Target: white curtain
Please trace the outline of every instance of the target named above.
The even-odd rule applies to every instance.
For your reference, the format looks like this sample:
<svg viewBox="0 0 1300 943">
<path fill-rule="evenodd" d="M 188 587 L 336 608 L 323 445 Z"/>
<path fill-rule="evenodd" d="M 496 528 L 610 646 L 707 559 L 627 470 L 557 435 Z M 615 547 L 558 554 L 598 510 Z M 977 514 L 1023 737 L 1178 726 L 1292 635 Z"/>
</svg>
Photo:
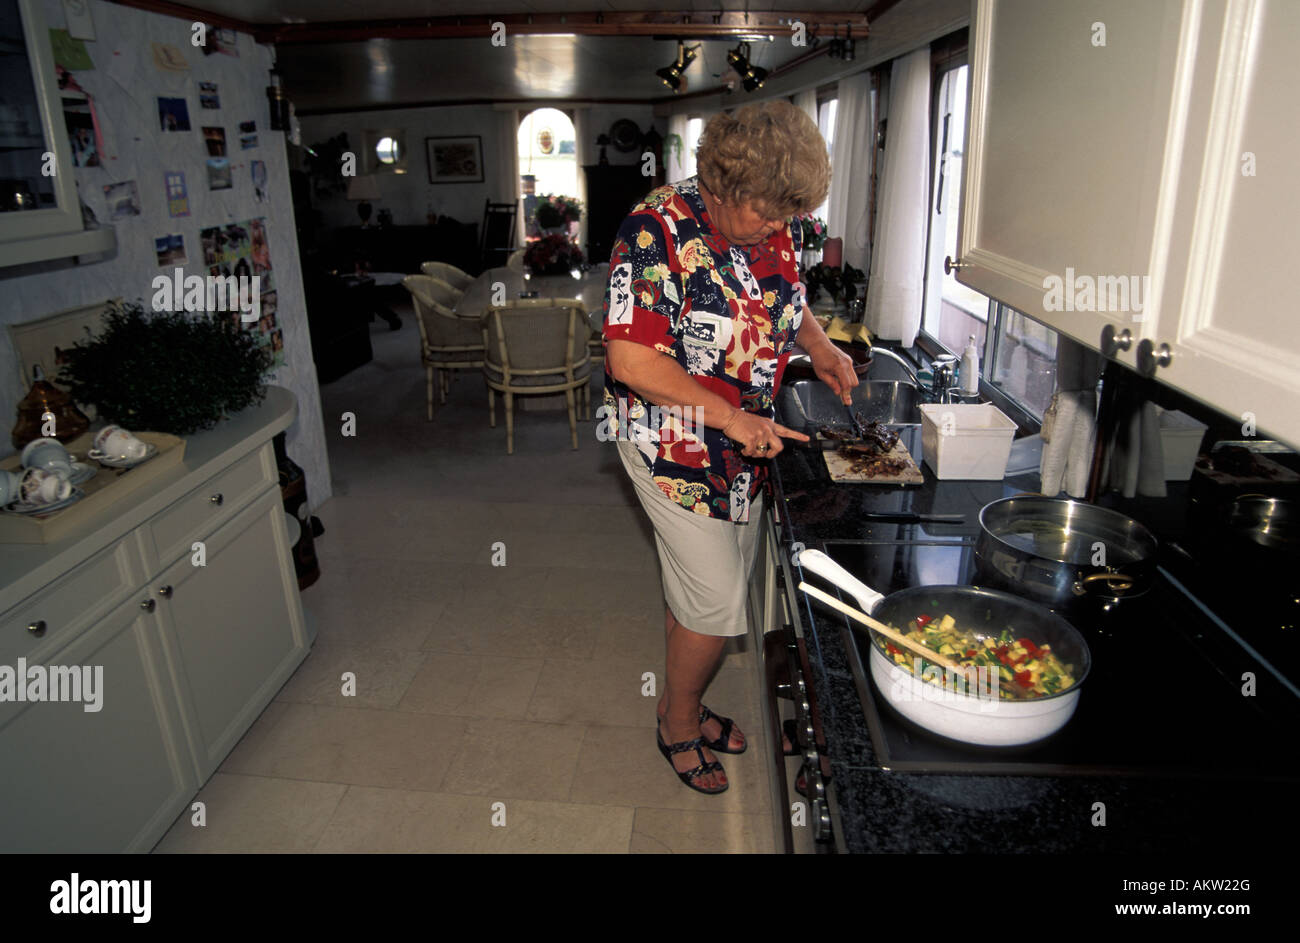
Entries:
<svg viewBox="0 0 1300 943">
<path fill-rule="evenodd" d="M 575 148 L 578 198 L 584 207 L 579 225 L 578 238 L 578 246 L 583 247 L 587 246 L 588 208 L 587 183 L 585 166 L 594 162 L 592 155 L 593 143 L 590 136 L 589 108 L 585 107 L 578 107 L 573 110 L 573 120 L 575 132 Z"/>
<path fill-rule="evenodd" d="M 793 104 L 805 112 L 812 120 L 815 125 L 818 121 L 817 90 L 813 88 L 795 94 L 793 97 Z"/>
<path fill-rule="evenodd" d="M 491 180 L 491 190 L 489 197 L 492 202 L 515 202 L 516 209 L 515 245 L 523 245 L 523 223 L 520 207 L 518 148 L 519 119 L 516 109 L 505 109 L 497 112 L 497 168 L 495 176 Z"/>
<path fill-rule="evenodd" d="M 843 237 L 844 262 L 865 270 L 868 258 L 869 181 L 871 176 L 873 116 L 871 112 L 870 75 L 863 72 L 838 82 L 835 131 L 831 156 L 832 179 L 828 200 L 828 229 L 830 237 Z"/>
<path fill-rule="evenodd" d="M 914 342 L 922 317 L 930 142 L 930 48 L 924 47 L 894 61 L 890 78 L 888 126 L 880 176 L 875 246 L 866 302 L 865 322 L 881 338 L 901 341 L 907 347 Z"/>
<path fill-rule="evenodd" d="M 665 179 L 667 183 L 674 183 L 689 177 L 693 171 L 688 172 L 687 166 L 694 163 L 688 151 L 687 140 L 688 113 L 671 114 L 668 123 L 668 134 L 665 144 L 664 160 L 665 164 Z M 677 148 L 672 147 L 676 135 Z"/>
</svg>

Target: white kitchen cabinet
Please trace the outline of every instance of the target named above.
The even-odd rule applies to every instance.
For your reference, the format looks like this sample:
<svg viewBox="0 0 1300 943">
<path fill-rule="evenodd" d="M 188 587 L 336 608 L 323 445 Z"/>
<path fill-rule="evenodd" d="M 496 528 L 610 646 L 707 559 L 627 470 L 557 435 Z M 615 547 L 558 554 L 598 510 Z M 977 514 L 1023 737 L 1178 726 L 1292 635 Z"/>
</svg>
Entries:
<svg viewBox="0 0 1300 943">
<path fill-rule="evenodd" d="M 1300 180 L 1291 172 L 1297 140 L 1290 99 L 1300 74 L 1294 49 L 1300 30 L 1300 6 L 1276 0 L 1209 0 L 1205 2 L 1100 0 L 1086 5 L 1043 3 L 1033 0 L 975 0 L 972 22 L 970 99 L 957 279 L 1079 341 L 1233 415 L 1252 412 L 1261 431 L 1300 444 L 1300 325 L 1288 306 L 1290 271 L 1284 258 L 1300 235 Z M 1242 175 L 1246 151 L 1255 155 L 1255 176 Z M 1104 330 L 1119 342 L 1103 343 Z"/>
<path fill-rule="evenodd" d="M 139 592 L 40 665 L 42 669 L 52 665 L 102 667 L 101 709 L 87 712 L 79 702 L 0 702 L 0 753 L 6 771 L 0 779 L 0 847 L 4 852 L 73 853 L 92 851 L 148 851 L 199 787 L 191 757 L 181 738 L 179 710 L 170 685 L 165 684 L 157 622 L 141 605 L 149 597 Z"/>
<path fill-rule="evenodd" d="M 122 852 L 150 850 L 306 656 L 312 640 L 299 595 L 271 439 L 292 422 L 297 406 L 289 391 L 271 386 L 264 402 L 225 421 L 214 430 L 189 437 L 183 462 L 119 501 L 112 515 L 85 524 L 62 541 L 46 544 L 0 544 L 0 665 L 100 666 L 103 670 L 103 710 L 85 713 L 81 703 L 0 701 L 0 851 Z M 191 549 L 195 541 L 203 542 L 207 565 L 195 567 Z"/>
<path fill-rule="evenodd" d="M 184 720 L 199 781 L 206 781 L 302 660 L 307 641 L 295 570 L 279 564 L 291 551 L 278 487 L 205 539 L 207 566 L 194 567 L 188 555 L 163 572 L 151 584 L 158 606 L 168 667 L 185 699 Z"/>
</svg>

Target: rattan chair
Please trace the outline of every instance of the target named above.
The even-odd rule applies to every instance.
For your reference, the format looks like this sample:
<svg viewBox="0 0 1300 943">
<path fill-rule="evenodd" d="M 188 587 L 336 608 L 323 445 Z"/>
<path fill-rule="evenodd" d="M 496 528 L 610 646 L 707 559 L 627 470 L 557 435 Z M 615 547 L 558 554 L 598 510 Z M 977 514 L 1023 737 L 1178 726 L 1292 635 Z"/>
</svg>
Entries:
<svg viewBox="0 0 1300 943">
<path fill-rule="evenodd" d="M 504 395 L 506 408 L 507 452 L 513 454 L 514 396 L 565 393 L 573 449 L 578 447 L 575 404 L 575 392 L 583 410 L 588 410 L 591 367 L 587 345 L 590 329 L 581 303 L 574 299 L 526 299 L 488 308 L 483 317 L 484 374 L 488 387 L 490 427 L 496 426 L 495 395 L 498 391 Z"/>
<path fill-rule="evenodd" d="M 445 404 L 452 370 L 481 370 L 484 362 L 483 334 L 479 319 L 460 317 L 452 310 L 458 295 L 449 284 L 425 275 L 410 275 L 403 279 L 403 284 L 411 294 L 420 332 L 422 361 L 427 371 L 427 408 L 429 421 L 433 419 L 433 383 L 435 367 L 439 373 L 440 402 Z"/>
<path fill-rule="evenodd" d="M 455 266 L 442 262 L 431 261 L 421 264 L 421 270 L 422 274 L 441 280 L 452 287 L 459 294 L 463 294 L 468 287 L 473 283 L 474 277 Z"/>
</svg>

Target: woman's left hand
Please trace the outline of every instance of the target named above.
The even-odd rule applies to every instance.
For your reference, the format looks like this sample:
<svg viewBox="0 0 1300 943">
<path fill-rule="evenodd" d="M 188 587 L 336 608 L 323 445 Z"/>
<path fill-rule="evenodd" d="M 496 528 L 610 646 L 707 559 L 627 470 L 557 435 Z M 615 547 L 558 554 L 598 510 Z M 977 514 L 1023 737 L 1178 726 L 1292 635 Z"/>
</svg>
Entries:
<svg viewBox="0 0 1300 943">
<path fill-rule="evenodd" d="M 851 405 L 851 390 L 860 383 L 851 358 L 827 339 L 824 344 L 818 345 L 808 353 L 814 370 L 818 378 L 828 385 L 836 395 L 847 405 Z"/>
</svg>

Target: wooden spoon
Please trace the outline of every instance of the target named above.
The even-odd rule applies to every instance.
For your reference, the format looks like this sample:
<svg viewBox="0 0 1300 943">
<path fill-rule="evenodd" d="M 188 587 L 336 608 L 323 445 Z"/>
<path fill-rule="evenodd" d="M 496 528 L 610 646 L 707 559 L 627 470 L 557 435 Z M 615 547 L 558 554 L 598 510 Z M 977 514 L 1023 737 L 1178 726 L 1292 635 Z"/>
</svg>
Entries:
<svg viewBox="0 0 1300 943">
<path fill-rule="evenodd" d="M 810 596 L 845 614 L 914 654 L 970 680 L 968 673 L 974 670 L 975 666 L 964 666 L 908 637 L 880 621 L 805 582 L 800 582 L 798 588 Z M 1008 685 L 999 684 L 999 690 L 1006 688 L 1014 699 L 1022 699 L 1026 696 L 1024 692 L 1016 690 L 1014 684 Z"/>
</svg>

